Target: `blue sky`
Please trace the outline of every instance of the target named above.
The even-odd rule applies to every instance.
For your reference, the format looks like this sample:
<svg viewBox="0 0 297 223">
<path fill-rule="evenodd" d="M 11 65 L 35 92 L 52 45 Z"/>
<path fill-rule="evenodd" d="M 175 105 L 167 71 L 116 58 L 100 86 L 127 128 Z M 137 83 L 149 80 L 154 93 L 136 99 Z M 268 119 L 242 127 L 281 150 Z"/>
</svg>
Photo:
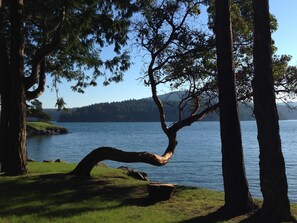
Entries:
<svg viewBox="0 0 297 223">
<path fill-rule="evenodd" d="M 70 88 L 71 84 L 65 81 L 59 88 L 59 96 L 64 98 L 68 108 L 78 107 L 103 102 L 109 102 L 126 100 L 131 99 L 138 99 L 151 96 L 149 88 L 144 86 L 142 81 L 136 79 L 140 77 L 142 65 L 141 59 L 141 55 L 137 54 L 132 55 L 132 61 L 136 61 L 134 65 L 126 73 L 123 82 L 117 84 L 113 83 L 105 87 L 101 84 L 104 79 L 98 80 L 98 87 L 89 87 L 84 94 L 73 92 Z M 273 34 L 273 38 L 275 41 L 278 49 L 277 54 L 288 54 L 293 56 L 291 63 L 291 65 L 297 65 L 297 45 L 296 41 L 297 31 L 296 27 L 297 17 L 296 8 L 297 10 L 297 0 L 270 0 L 270 12 L 275 15 L 278 21 L 278 30 Z M 56 101 L 56 93 L 47 88 L 43 95 L 39 99 L 43 104 L 43 108 L 54 108 Z"/>
</svg>

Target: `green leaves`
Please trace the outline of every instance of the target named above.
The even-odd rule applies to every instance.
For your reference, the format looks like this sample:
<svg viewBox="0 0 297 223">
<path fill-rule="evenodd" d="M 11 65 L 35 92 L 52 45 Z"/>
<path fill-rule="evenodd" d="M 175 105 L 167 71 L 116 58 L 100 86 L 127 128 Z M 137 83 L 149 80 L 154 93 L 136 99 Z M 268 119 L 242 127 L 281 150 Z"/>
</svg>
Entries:
<svg viewBox="0 0 297 223">
<path fill-rule="evenodd" d="M 55 106 L 59 109 L 57 110 L 62 110 L 66 111 L 69 109 L 66 108 L 66 104 L 63 98 L 61 97 L 62 98 L 57 98 L 56 105 Z"/>
</svg>

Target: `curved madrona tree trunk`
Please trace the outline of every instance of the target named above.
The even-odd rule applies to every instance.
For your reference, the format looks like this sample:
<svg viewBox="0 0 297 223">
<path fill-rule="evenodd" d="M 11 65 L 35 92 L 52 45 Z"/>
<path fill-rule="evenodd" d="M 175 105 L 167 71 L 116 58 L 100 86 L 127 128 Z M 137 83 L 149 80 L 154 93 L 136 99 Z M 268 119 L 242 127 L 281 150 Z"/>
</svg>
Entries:
<svg viewBox="0 0 297 223">
<path fill-rule="evenodd" d="M 291 216 L 289 199 L 287 194 L 288 190 L 287 180 L 285 170 L 285 164 L 282 152 L 279 131 L 278 114 L 276 106 L 274 89 L 273 84 L 272 61 L 271 44 L 270 19 L 268 0 L 253 0 L 254 20 L 254 62 L 255 74 L 253 82 L 254 102 L 255 110 L 254 110 L 258 128 L 258 138 L 260 150 L 260 185 L 264 200 L 262 210 L 268 222 L 279 222 L 288 220 Z"/>
<path fill-rule="evenodd" d="M 131 163 L 139 162 L 146 163 L 157 166 L 161 166 L 167 164 L 170 159 L 173 155 L 177 143 L 175 133 L 169 139 L 169 144 L 167 149 L 163 155 L 161 156 L 154 154 L 146 152 L 128 152 L 120 150 L 115 148 L 109 147 L 100 147 L 94 150 L 81 160 L 74 170 L 70 172 L 71 175 L 82 176 L 86 176 L 87 178 L 90 174 L 94 166 L 99 162 L 105 160 L 111 160 L 120 162 Z"/>
</svg>

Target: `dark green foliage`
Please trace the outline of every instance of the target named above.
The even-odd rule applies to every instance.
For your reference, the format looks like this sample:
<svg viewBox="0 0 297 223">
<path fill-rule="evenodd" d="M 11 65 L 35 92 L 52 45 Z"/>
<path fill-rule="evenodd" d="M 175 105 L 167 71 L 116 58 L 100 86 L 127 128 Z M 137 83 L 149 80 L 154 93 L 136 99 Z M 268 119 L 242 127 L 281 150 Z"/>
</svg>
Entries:
<svg viewBox="0 0 297 223">
<path fill-rule="evenodd" d="M 27 104 L 27 117 L 33 117 L 37 119 L 37 121 L 43 121 L 47 122 L 51 120 L 51 117 L 43 111 L 42 104 L 43 103 L 36 99 Z"/>
<path fill-rule="evenodd" d="M 46 72 L 53 77 L 53 87 L 59 87 L 56 85 L 64 79 L 68 81 L 74 80 L 72 90 L 82 92 L 85 87 L 90 86 L 96 86 L 98 77 L 106 74 L 106 79 L 105 84 L 115 80 L 117 82 L 122 80 L 123 72 L 129 68 L 130 64 L 130 58 L 128 52 L 124 48 L 128 40 L 128 31 L 132 14 L 139 8 L 133 1 L 127 1 L 123 2 L 118 0 L 108 1 L 82 0 L 78 1 L 71 0 L 65 1 L 54 0 L 46 1 L 39 0 L 35 1 L 29 0 L 24 3 L 24 35 L 26 48 L 25 51 L 25 76 L 28 77 L 35 73 L 36 58 L 42 55 L 46 56 Z M 5 27 L 5 35 L 6 46 L 10 45 L 10 19 L 9 14 L 8 1 L 3 1 L 3 24 Z M 35 84 L 39 84 L 36 80 Z"/>
</svg>

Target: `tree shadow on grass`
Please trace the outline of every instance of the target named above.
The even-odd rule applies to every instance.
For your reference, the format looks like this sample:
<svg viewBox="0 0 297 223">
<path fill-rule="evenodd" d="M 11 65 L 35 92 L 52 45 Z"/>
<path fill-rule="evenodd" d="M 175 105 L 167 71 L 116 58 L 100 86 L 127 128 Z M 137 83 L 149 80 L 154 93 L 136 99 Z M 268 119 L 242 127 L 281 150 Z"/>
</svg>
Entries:
<svg viewBox="0 0 297 223">
<path fill-rule="evenodd" d="M 272 223 L 276 223 L 280 222 L 275 219 L 274 218 L 272 213 L 265 213 L 261 210 L 263 209 L 259 209 L 258 211 L 251 215 L 247 218 L 239 222 L 242 223 L 262 223 L 267 222 Z M 296 219 L 292 216 L 288 221 L 285 222 L 290 223 L 297 223 Z"/>
<path fill-rule="evenodd" d="M 229 215 L 225 214 L 223 207 L 209 214 L 204 216 L 200 216 L 195 218 L 180 222 L 181 223 L 211 223 L 222 222 L 227 221 L 233 218 L 240 216 L 241 215 Z M 279 223 L 279 221 L 274 220 L 276 219 L 271 218 L 272 215 L 267 214 L 263 214 L 262 210 L 260 208 L 258 211 L 246 215 L 243 220 L 239 221 L 239 223 Z M 296 219 L 293 217 L 288 221 L 285 222 L 297 223 Z"/>
<path fill-rule="evenodd" d="M 127 199 L 122 203 L 125 205 L 135 205 L 143 207 L 146 207 L 157 204 L 158 203 L 163 201 L 161 200 L 153 200 L 148 197 L 144 197 L 140 198 L 131 198 Z"/>
<path fill-rule="evenodd" d="M 66 217 L 78 215 L 91 211 L 98 211 L 112 208 L 116 208 L 124 205 L 126 200 L 130 198 L 138 201 L 145 200 L 145 193 L 146 185 L 138 184 L 134 185 L 116 184 L 110 184 L 110 178 L 107 180 L 96 178 L 78 178 L 63 174 L 46 174 L 48 175 L 34 176 L 27 176 L 15 179 L 1 181 L 0 188 L 0 204 L 1 216 L 5 217 L 14 216 L 23 216 L 33 214 L 38 214 L 38 216 L 51 217 Z M 104 205 L 104 201 L 114 201 L 108 206 Z M 122 178 L 121 176 L 113 178 Z"/>
<path fill-rule="evenodd" d="M 195 217 L 195 218 L 180 222 L 181 223 L 213 223 L 230 220 L 232 218 L 236 216 L 231 216 L 226 214 L 224 210 L 224 207 L 222 207 L 209 214 L 208 215 Z"/>
</svg>

